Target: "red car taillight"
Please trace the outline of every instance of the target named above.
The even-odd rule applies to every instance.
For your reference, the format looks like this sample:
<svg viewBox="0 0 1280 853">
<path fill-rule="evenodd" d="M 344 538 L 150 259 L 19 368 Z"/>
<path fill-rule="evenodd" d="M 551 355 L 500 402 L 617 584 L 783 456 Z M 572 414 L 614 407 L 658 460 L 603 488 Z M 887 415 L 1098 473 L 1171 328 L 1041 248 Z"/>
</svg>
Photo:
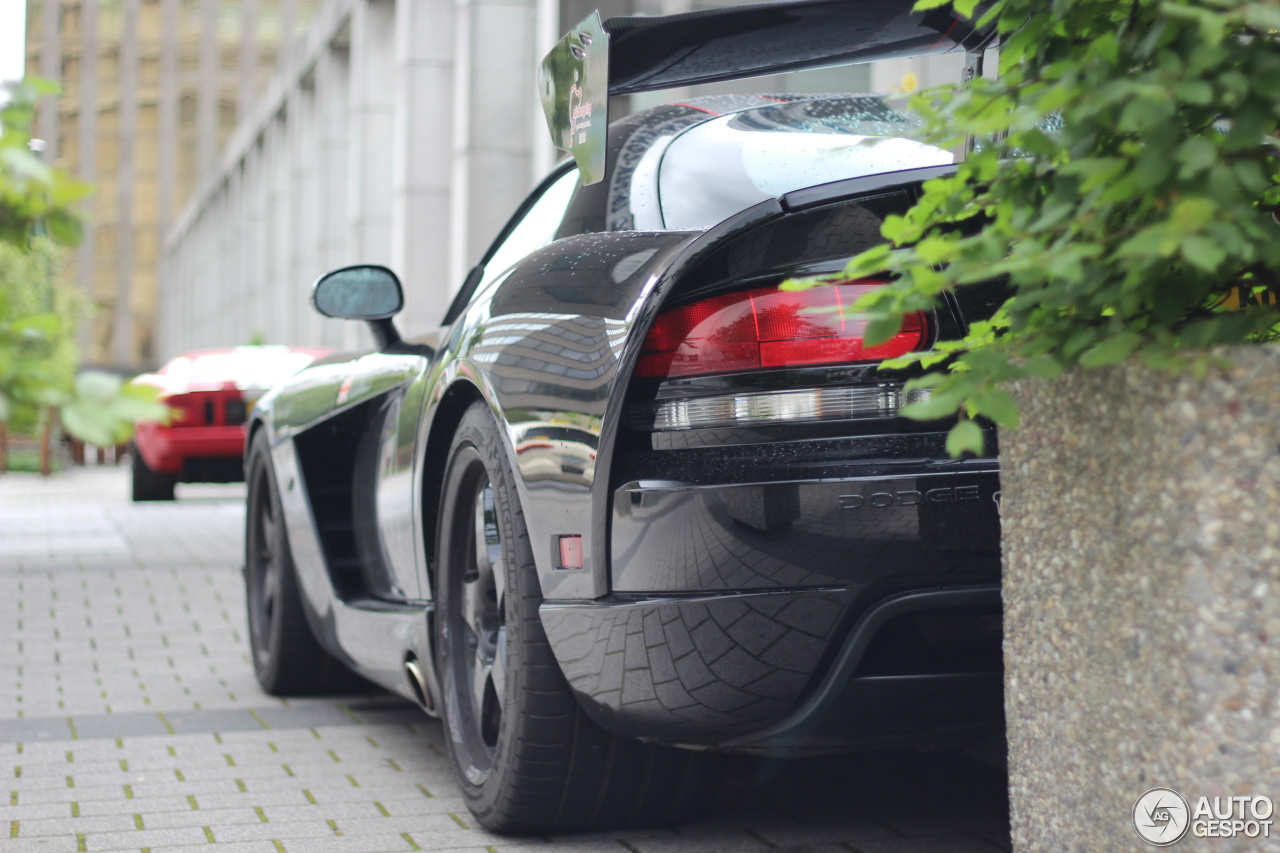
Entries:
<svg viewBox="0 0 1280 853">
<path fill-rule="evenodd" d="M 171 408 L 172 414 L 170 425 L 178 427 L 203 426 L 207 424 L 205 409 L 206 395 L 195 393 L 173 395 L 163 399 L 163 403 Z"/>
<path fill-rule="evenodd" d="M 247 407 L 240 392 L 233 387 L 215 391 L 192 392 L 169 396 L 162 401 L 175 411 L 170 426 L 181 427 L 228 426 L 243 424 L 246 419 Z"/>
<path fill-rule="evenodd" d="M 787 367 L 882 361 L 922 348 L 928 341 L 928 320 L 923 313 L 908 314 L 897 334 L 877 346 L 865 346 L 862 336 L 866 321 L 847 316 L 848 310 L 863 294 L 885 283 L 874 281 L 856 281 L 792 292 L 763 288 L 717 296 L 664 312 L 656 319 L 645 340 L 635 375 L 641 378 L 662 378 Z"/>
</svg>

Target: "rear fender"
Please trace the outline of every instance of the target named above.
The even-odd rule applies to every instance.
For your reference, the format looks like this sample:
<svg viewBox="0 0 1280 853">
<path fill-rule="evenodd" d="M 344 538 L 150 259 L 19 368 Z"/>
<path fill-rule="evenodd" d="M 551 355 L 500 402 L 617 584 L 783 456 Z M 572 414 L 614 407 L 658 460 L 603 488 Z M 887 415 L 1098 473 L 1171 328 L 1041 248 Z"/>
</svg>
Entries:
<svg viewBox="0 0 1280 853">
<path fill-rule="evenodd" d="M 595 466 L 601 425 L 616 386 L 620 352 L 640 309 L 672 259 L 696 235 L 686 232 L 622 232 L 586 234 L 562 239 L 529 256 L 474 299 L 445 342 L 438 401 L 460 382 L 470 386 L 488 403 L 504 433 L 544 596 L 551 598 L 593 598 L 606 592 L 607 570 L 592 525 Z M 564 535 L 582 536 L 584 569 L 560 569 L 558 539 Z M 426 450 L 429 459 L 445 454 L 453 433 L 423 424 L 432 434 Z M 556 433 L 550 441 L 539 440 L 546 431 Z"/>
</svg>

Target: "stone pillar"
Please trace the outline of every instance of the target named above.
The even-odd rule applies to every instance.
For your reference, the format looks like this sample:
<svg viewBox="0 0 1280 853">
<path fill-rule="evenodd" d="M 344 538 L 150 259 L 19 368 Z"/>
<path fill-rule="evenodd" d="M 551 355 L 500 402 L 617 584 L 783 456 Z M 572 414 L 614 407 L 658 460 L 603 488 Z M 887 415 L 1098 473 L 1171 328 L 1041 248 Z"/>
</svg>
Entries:
<svg viewBox="0 0 1280 853">
<path fill-rule="evenodd" d="M 1187 799 L 1193 814 L 1200 798 L 1280 794 L 1280 423 L 1280 348 L 1259 346 L 1229 350 L 1232 366 L 1211 368 L 1204 381 L 1130 365 L 1023 383 L 1014 390 L 1022 410 L 1022 428 L 1001 434 L 1006 683 L 1012 830 L 1016 851 L 1151 850 L 1138 835 L 1131 818 L 1138 797 L 1155 786 L 1171 787 Z M 1269 840 L 1195 838 L 1195 822 L 1177 850 L 1216 852 L 1274 849 L 1280 844 L 1274 826 Z"/>
<path fill-rule="evenodd" d="M 533 181 L 538 181 L 550 171 L 561 155 L 552 142 L 543 115 L 540 97 L 535 86 L 531 95 L 534 105 L 534 117 L 531 123 L 531 169 Z M 561 37 L 568 24 L 562 28 L 560 0 L 535 0 L 534 47 L 535 62 L 540 63 Z"/>
<path fill-rule="evenodd" d="M 240 236 L 233 214 L 233 196 L 235 176 L 233 172 L 223 176 L 219 189 L 213 200 L 216 217 L 216 226 L 220 239 L 220 248 L 217 269 L 218 279 L 215 286 L 219 304 L 212 331 L 216 333 L 220 345 L 237 345 L 245 342 L 241 309 L 233 283 L 239 271 L 239 256 L 241 251 Z"/>
<path fill-rule="evenodd" d="M 288 296 L 292 321 L 288 338 L 282 342 L 296 345 L 319 343 L 319 316 L 310 306 L 308 300 L 309 286 L 320 272 L 318 260 L 313 252 L 320 221 L 317 167 L 318 149 L 316 137 L 318 130 L 315 76 L 311 75 L 303 78 L 290 99 L 289 147 L 292 166 L 290 177 L 290 217 L 293 225 L 288 235 L 289 262 L 285 286 Z"/>
<path fill-rule="evenodd" d="M 356 0 L 352 15 L 350 57 L 351 70 L 349 120 L 348 202 L 350 214 L 349 245 L 353 262 L 392 265 L 391 236 L 395 116 L 395 5 L 389 0 Z M 361 323 L 343 323 L 343 349 L 354 349 L 360 345 Z"/>
<path fill-rule="evenodd" d="M 39 74 L 44 79 L 61 83 L 63 78 L 62 72 L 61 29 L 62 5 L 61 0 L 43 0 L 41 5 Z M 45 143 L 43 161 L 52 165 L 60 154 L 59 135 L 60 131 L 59 112 L 59 98 L 45 98 L 38 105 L 36 133 Z"/>
<path fill-rule="evenodd" d="M 260 332 L 265 334 L 269 317 L 269 280 L 267 276 L 269 251 L 267 205 L 269 192 L 268 149 L 265 130 L 246 155 L 245 181 L 248 188 L 246 227 L 246 247 L 248 255 L 246 284 L 248 288 L 245 306 L 249 320 L 244 330 L 246 340 Z"/>
<path fill-rule="evenodd" d="M 529 92 L 536 92 L 536 67 L 541 57 L 535 55 L 537 0 L 459 0 L 456 9 L 453 186 L 450 245 L 450 290 L 457 288 L 534 183 L 532 149 L 534 121 L 546 123 Z"/>
<path fill-rule="evenodd" d="M 241 0 L 241 26 L 242 30 L 237 105 L 237 122 L 243 122 L 252 112 L 252 108 L 256 98 L 259 56 L 257 28 L 257 0 Z"/>
<path fill-rule="evenodd" d="M 293 226 L 289 194 L 291 182 L 291 162 L 289 144 L 289 128 L 295 118 L 283 110 L 269 125 L 267 135 L 269 153 L 266 179 L 270 184 L 268 206 L 268 223 L 265 231 L 269 268 L 267 279 L 271 303 L 269 311 L 265 342 L 272 344 L 287 344 L 296 308 L 292 303 L 289 286 L 290 236 Z"/>
<path fill-rule="evenodd" d="M 98 120 L 97 86 L 99 51 L 97 2 L 82 3 L 80 25 L 82 35 L 80 65 L 77 156 L 79 180 L 92 184 L 97 181 L 96 157 L 88 154 L 98 150 L 97 130 Z M 78 251 L 77 264 L 78 281 L 82 292 L 87 299 L 92 301 L 95 297 L 96 263 L 96 228 L 90 227 L 85 229 L 84 239 Z M 101 355 L 92 349 L 92 332 L 94 324 L 90 321 L 80 323 L 78 334 L 78 345 L 82 353 L 92 359 Z M 84 205 L 84 211 L 92 217 L 96 201 L 91 198 Z"/>
<path fill-rule="evenodd" d="M 292 51 L 293 44 L 297 36 L 296 29 L 296 5 L 295 0 L 278 0 L 279 6 L 280 36 L 277 64 L 282 65 L 286 64 Z"/>
<path fill-rule="evenodd" d="M 228 176 L 226 187 L 221 197 L 222 219 L 227 238 L 226 276 L 222 284 L 223 306 L 221 313 L 222 340 L 231 345 L 247 343 L 245 303 L 246 237 L 243 210 L 244 186 L 243 163 L 233 166 Z"/>
<path fill-rule="evenodd" d="M 162 0 L 160 74 L 160 88 L 158 108 L 159 135 L 158 140 L 158 177 L 157 241 L 163 257 L 165 238 L 174 218 L 178 126 L 178 24 L 179 0 Z M 159 281 L 161 312 L 164 317 L 165 299 L 175 298 L 182 285 L 170 265 Z M 164 329 L 158 329 L 158 340 Z"/>
<path fill-rule="evenodd" d="M 448 258 L 450 171 L 444 166 L 449 162 L 452 143 L 453 45 L 452 38 L 453 0 L 398 0 L 396 7 L 396 69 L 395 140 L 391 227 L 391 266 L 401 278 L 406 291 L 406 307 L 397 320 L 402 335 L 415 335 L 437 325 L 458 283 L 451 279 Z"/>
<path fill-rule="evenodd" d="M 349 154 L 348 147 L 348 114 L 350 103 L 350 78 L 349 44 L 344 41 L 330 45 L 320 54 L 316 69 L 316 89 L 318 124 L 316 139 L 318 163 L 318 196 L 317 209 L 319 216 L 314 252 L 322 271 L 327 271 L 353 262 L 348 237 L 349 224 L 348 185 Z M 319 346 L 342 347 L 344 321 L 320 318 Z"/>
<path fill-rule="evenodd" d="M 135 342 L 133 292 L 135 233 L 134 224 L 135 162 L 138 116 L 138 24 L 140 0 L 123 0 L 122 33 L 118 67 L 119 81 L 118 153 L 116 194 L 117 208 L 117 263 L 116 292 L 113 321 L 113 360 L 119 367 L 131 367 L 135 361 Z"/>
<path fill-rule="evenodd" d="M 350 135 L 349 187 L 348 192 L 353 255 L 361 262 L 389 264 L 392 260 L 390 249 L 390 215 L 392 194 L 395 116 L 394 31 L 396 6 L 388 0 L 358 0 L 353 10 L 351 29 L 351 74 L 349 119 Z"/>
<path fill-rule="evenodd" d="M 219 0 L 201 0 L 201 29 L 199 52 L 199 83 L 196 114 L 197 134 L 197 185 L 214 168 L 219 147 L 218 92 L 219 65 L 218 60 L 219 45 L 217 38 Z"/>
</svg>

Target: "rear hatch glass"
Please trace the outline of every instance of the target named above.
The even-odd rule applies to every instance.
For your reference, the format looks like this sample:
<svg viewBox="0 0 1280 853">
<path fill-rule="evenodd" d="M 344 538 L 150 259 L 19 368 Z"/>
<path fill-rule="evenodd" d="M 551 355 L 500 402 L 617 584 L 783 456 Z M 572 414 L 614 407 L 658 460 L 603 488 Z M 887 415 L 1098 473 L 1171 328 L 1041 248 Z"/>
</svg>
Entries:
<svg viewBox="0 0 1280 853">
<path fill-rule="evenodd" d="M 918 142 L 919 123 L 896 102 L 877 96 L 853 96 L 810 100 L 728 114 L 694 126 L 673 140 L 664 153 L 658 176 L 660 204 L 665 227 L 675 230 L 704 230 L 757 203 L 799 189 L 838 180 L 954 163 L 953 152 Z"/>
</svg>

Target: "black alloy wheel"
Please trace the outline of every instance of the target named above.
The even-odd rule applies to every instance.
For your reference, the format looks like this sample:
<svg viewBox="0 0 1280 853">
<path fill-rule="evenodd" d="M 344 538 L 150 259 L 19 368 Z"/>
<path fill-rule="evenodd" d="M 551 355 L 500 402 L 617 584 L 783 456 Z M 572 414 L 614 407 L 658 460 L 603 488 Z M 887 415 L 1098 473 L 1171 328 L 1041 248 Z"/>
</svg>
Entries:
<svg viewBox="0 0 1280 853">
<path fill-rule="evenodd" d="M 448 599 L 452 605 L 443 615 L 442 633 L 448 643 L 444 673 L 450 684 L 446 699 L 450 704 L 451 718 L 462 722 L 455 748 L 465 752 L 464 766 L 469 783 L 482 784 L 491 768 L 501 726 L 505 686 L 507 635 L 505 620 L 505 569 L 493 490 L 480 455 L 473 446 L 463 446 L 453 460 L 458 472 L 453 500 L 457 502 L 455 547 L 460 551 L 448 577 Z"/>
<path fill-rule="evenodd" d="M 292 562 L 276 480 L 265 435 L 259 431 L 252 442 L 246 467 L 247 492 L 245 547 L 245 578 L 251 654 L 258 681 L 267 693 L 278 696 L 313 695 L 357 687 L 361 680 L 319 646 L 307 624 L 296 573 Z"/>
<path fill-rule="evenodd" d="M 537 611 L 542 599 L 524 517 L 497 425 L 485 404 L 477 402 L 464 414 L 449 452 L 436 537 L 436 651 L 448 750 L 468 807 L 484 827 L 500 833 L 664 825 L 687 819 L 706 807 L 718 791 L 722 772 L 721 756 L 647 744 L 608 733 L 581 710 L 550 648 Z"/>
</svg>

